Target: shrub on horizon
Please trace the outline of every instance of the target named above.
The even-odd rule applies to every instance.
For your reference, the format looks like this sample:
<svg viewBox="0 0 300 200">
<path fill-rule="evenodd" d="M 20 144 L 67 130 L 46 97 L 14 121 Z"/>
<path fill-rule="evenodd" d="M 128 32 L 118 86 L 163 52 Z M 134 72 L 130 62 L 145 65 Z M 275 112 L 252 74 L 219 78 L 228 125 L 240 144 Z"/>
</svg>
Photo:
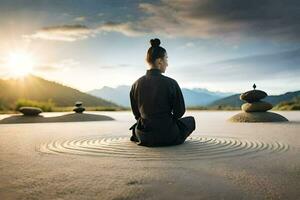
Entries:
<svg viewBox="0 0 300 200">
<path fill-rule="evenodd" d="M 54 107 L 55 107 L 55 103 L 51 100 L 53 99 L 48 99 L 48 101 L 47 102 L 31 100 L 29 99 L 28 99 L 21 98 L 17 100 L 15 104 L 15 110 L 17 110 L 17 111 L 22 107 L 37 107 L 41 109 L 45 112 L 52 112 Z"/>
<path fill-rule="evenodd" d="M 274 110 L 300 110 L 300 97 L 295 97 L 293 100 L 289 101 L 285 101 L 278 104 L 274 107 Z"/>
</svg>

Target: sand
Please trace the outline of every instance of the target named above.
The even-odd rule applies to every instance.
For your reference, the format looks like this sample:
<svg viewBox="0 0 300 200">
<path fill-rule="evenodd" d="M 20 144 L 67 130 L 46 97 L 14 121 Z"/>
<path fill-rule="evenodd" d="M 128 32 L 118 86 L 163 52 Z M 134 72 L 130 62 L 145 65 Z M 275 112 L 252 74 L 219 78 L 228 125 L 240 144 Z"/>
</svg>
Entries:
<svg viewBox="0 0 300 200">
<path fill-rule="evenodd" d="M 90 112 L 89 114 L 106 115 L 116 119 L 112 121 L 52 123 L 0 124 L 0 199 L 297 199 L 300 195 L 300 112 L 279 112 L 291 122 L 273 123 L 231 123 L 226 120 L 238 112 L 214 112 L 196 111 L 185 114 L 195 116 L 197 128 L 188 140 L 182 145 L 170 147 L 150 148 L 137 146 L 129 140 L 130 133 L 128 129 L 134 121 L 132 114 L 128 112 Z M 48 117 L 61 114 L 45 113 Z M 7 115 L 0 115 L 0 119 L 7 118 Z"/>
<path fill-rule="evenodd" d="M 108 116 L 97 114 L 77 113 L 71 112 L 72 113 L 67 112 L 69 113 L 62 114 L 62 113 L 58 114 L 58 116 L 48 116 L 49 114 L 48 113 L 35 116 L 26 116 L 22 114 L 17 114 L 9 116 L 6 117 L 1 120 L 0 119 L 0 124 L 6 124 L 27 123 L 46 123 L 69 122 L 73 122 L 94 121 L 105 121 L 112 120 L 114 119 Z"/>
</svg>

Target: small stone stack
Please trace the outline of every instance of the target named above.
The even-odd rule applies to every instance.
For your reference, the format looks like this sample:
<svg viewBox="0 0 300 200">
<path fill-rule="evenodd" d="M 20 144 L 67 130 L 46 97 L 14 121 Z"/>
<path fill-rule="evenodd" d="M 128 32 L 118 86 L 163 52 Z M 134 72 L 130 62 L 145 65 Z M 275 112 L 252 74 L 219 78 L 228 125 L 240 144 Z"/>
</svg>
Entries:
<svg viewBox="0 0 300 200">
<path fill-rule="evenodd" d="M 244 93 L 240 95 L 240 99 L 245 101 L 248 103 L 244 103 L 241 108 L 242 108 L 242 110 L 249 113 L 254 112 L 265 112 L 273 108 L 272 104 L 260 100 L 268 96 L 266 92 L 259 90 L 255 90 L 256 86 L 255 83 L 253 86 L 254 90 L 251 90 Z"/>
<path fill-rule="evenodd" d="M 248 103 L 244 103 L 241 107 L 244 112 L 240 113 L 237 114 L 230 118 L 229 121 L 236 122 L 273 122 L 288 121 L 286 118 L 278 114 L 270 112 L 266 112 L 274 107 L 270 103 L 260 100 L 268 96 L 267 93 L 261 90 L 256 90 L 256 86 L 254 83 L 253 88 L 255 89 L 246 92 L 240 95 L 240 99 L 245 101 Z"/>
<path fill-rule="evenodd" d="M 75 108 L 72 110 L 75 111 L 77 113 L 82 113 L 86 110 L 85 109 L 82 105 L 82 102 L 78 101 L 75 103 Z"/>
</svg>

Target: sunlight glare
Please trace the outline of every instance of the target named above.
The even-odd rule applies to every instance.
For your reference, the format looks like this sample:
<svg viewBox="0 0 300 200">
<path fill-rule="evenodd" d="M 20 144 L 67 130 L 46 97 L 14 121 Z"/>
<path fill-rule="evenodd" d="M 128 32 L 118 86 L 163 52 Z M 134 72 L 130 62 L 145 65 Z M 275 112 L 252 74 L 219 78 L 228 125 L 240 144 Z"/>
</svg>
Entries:
<svg viewBox="0 0 300 200">
<path fill-rule="evenodd" d="M 11 70 L 13 76 L 20 77 L 25 76 L 32 72 L 34 64 L 34 59 L 32 55 L 30 53 L 21 51 L 15 51 L 8 54 L 8 61 L 7 63 Z"/>
</svg>

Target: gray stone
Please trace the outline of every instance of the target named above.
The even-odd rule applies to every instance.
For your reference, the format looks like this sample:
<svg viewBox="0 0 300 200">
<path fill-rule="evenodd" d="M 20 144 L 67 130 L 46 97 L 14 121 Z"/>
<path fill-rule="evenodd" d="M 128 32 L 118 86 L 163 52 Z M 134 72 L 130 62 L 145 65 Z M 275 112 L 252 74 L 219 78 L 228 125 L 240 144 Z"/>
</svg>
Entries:
<svg viewBox="0 0 300 200">
<path fill-rule="evenodd" d="M 83 103 L 81 101 L 77 101 L 76 103 L 75 101 L 75 106 L 77 107 L 81 107 Z"/>
<path fill-rule="evenodd" d="M 244 103 L 241 108 L 242 108 L 243 111 L 248 112 L 265 112 L 273 108 L 272 104 L 271 104 L 267 102 L 261 101 L 257 101 L 259 102 L 248 103 Z"/>
<path fill-rule="evenodd" d="M 85 108 L 83 107 L 77 107 L 72 110 L 75 111 L 77 113 L 83 113 L 84 110 L 85 112 Z"/>
<path fill-rule="evenodd" d="M 27 116 L 36 116 L 40 114 L 41 112 L 42 114 L 42 110 L 40 108 L 36 107 L 21 107 L 19 110 L 21 113 Z"/>
<path fill-rule="evenodd" d="M 267 97 L 267 93 L 263 91 L 259 90 L 252 90 L 248 91 L 240 95 L 240 99 L 245 101 L 249 103 L 256 102 L 266 97 Z"/>
<path fill-rule="evenodd" d="M 285 122 L 289 120 L 286 118 L 276 113 L 270 112 L 254 112 L 250 113 L 244 112 L 240 112 L 242 113 L 239 113 L 230 118 L 229 121 L 234 122 Z"/>
</svg>

